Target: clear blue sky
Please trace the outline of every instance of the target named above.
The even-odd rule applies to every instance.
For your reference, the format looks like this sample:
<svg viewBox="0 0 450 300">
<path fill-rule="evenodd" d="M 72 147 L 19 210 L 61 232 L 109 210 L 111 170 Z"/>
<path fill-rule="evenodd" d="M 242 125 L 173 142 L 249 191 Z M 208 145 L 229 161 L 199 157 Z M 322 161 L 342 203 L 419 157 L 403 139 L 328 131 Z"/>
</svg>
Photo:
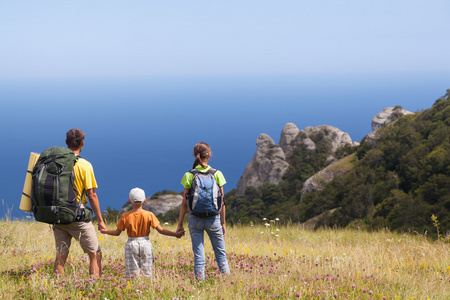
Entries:
<svg viewBox="0 0 450 300">
<path fill-rule="evenodd" d="M 168 75 L 238 75 L 351 73 L 416 72 L 448 72 L 450 68 L 450 1 L 388 0 L 372 1 L 350 0 L 311 1 L 291 0 L 284 1 L 248 0 L 207 1 L 105 0 L 87 1 L 49 0 L 1 0 L 0 5 L 0 78 L 34 77 Z"/>
</svg>

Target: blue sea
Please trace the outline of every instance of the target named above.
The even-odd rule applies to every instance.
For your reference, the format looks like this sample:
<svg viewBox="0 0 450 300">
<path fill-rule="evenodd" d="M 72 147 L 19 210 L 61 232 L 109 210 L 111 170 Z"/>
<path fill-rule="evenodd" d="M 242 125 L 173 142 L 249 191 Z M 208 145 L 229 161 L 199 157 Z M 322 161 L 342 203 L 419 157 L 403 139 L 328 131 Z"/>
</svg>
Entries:
<svg viewBox="0 0 450 300">
<path fill-rule="evenodd" d="M 81 155 L 93 164 L 99 187 L 97 191 L 102 211 L 109 207 L 119 210 L 126 203 L 129 190 L 135 187 L 143 188 L 148 196 L 163 190 L 182 191 L 181 176 L 191 168 L 193 162 L 192 149 L 196 142 L 210 143 L 213 154 L 210 164 L 223 172 L 227 180 L 225 192 L 235 189 L 240 177 L 256 151 L 256 140 L 261 133 L 266 133 L 278 144 L 281 131 L 286 123 L 292 122 L 300 129 L 310 126 L 332 125 L 350 134 L 352 140 L 359 141 L 370 132 L 372 118 L 386 107 L 399 105 L 408 110 L 415 112 L 428 108 L 450 88 L 450 72 L 431 73 L 341 74 L 285 75 L 281 76 L 137 77 L 45 78 L 0 79 L 0 218 L 22 219 L 31 215 L 18 209 L 30 152 L 41 152 L 51 146 L 65 146 L 65 133 L 72 128 L 81 128 L 86 134 L 86 141 Z"/>
</svg>

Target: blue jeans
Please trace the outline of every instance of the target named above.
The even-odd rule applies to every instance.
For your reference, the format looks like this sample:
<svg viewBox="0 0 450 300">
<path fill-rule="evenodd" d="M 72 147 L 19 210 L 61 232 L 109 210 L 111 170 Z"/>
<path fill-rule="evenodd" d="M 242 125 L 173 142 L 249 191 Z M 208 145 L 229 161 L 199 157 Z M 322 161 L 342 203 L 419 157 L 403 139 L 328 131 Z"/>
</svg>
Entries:
<svg viewBox="0 0 450 300">
<path fill-rule="evenodd" d="M 189 217 L 189 225 L 188 225 L 192 243 L 192 247 L 194 254 L 194 268 L 195 276 L 199 279 L 205 280 L 205 260 L 204 237 L 204 231 L 206 231 L 210 239 L 219 269 L 223 273 L 228 274 L 230 273 L 228 263 L 226 256 L 225 246 L 223 233 L 219 215 L 207 218 L 199 218 L 191 214 Z"/>
</svg>

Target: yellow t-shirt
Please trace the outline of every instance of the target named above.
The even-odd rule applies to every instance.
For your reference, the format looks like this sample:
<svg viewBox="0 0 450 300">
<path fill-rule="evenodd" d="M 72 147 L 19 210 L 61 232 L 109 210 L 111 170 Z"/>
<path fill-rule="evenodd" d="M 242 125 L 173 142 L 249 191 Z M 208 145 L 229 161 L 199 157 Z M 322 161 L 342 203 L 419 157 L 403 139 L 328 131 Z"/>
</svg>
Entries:
<svg viewBox="0 0 450 300">
<path fill-rule="evenodd" d="M 159 221 L 154 214 L 150 212 L 145 210 L 134 212 L 136 211 L 130 211 L 126 213 L 122 214 L 117 225 L 117 228 L 122 231 L 127 230 L 127 235 L 130 237 L 147 237 L 150 233 L 150 227 L 155 228 L 159 225 Z"/>
<path fill-rule="evenodd" d="M 90 189 L 96 189 L 98 188 L 94 174 L 93 168 L 91 164 L 86 160 L 80 157 L 79 157 L 74 167 L 74 173 L 75 177 L 74 184 L 75 189 L 78 191 L 77 200 L 80 201 L 80 194 L 84 191 L 82 202 L 84 204 L 88 203 L 86 196 L 86 191 Z"/>
</svg>

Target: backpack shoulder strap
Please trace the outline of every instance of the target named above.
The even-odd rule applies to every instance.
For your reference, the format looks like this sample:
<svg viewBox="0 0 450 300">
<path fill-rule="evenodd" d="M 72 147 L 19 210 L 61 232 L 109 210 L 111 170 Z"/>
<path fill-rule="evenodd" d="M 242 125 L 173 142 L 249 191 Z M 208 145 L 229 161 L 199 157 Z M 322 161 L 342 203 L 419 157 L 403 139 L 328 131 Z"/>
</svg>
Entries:
<svg viewBox="0 0 450 300">
<path fill-rule="evenodd" d="M 217 171 L 217 169 L 211 168 L 205 173 L 208 173 L 214 175 Z"/>
<path fill-rule="evenodd" d="M 80 198 L 77 204 L 78 208 L 80 208 L 82 203 L 82 200 L 85 193 L 87 195 L 86 191 L 83 187 L 82 193 L 81 191 L 81 195 L 80 192 L 80 191 L 75 188 L 75 183 L 74 185 L 75 177 L 74 171 L 72 171 L 72 176 L 71 181 L 72 179 L 72 185 L 73 187 L 76 192 L 76 195 L 80 194 L 80 197 Z M 81 157 L 80 155 L 76 155 L 76 159 L 74 163 L 74 167 L 75 165 Z"/>
<path fill-rule="evenodd" d="M 195 169 L 190 169 L 192 170 L 188 171 L 194 175 L 198 174 L 199 172 L 200 174 L 200 171 L 194 168 Z"/>
<path fill-rule="evenodd" d="M 209 169 L 207 169 L 209 170 L 203 173 L 206 174 L 210 174 L 214 175 L 217 171 L 217 169 L 211 168 Z M 195 169 L 190 169 L 192 170 L 188 171 L 194 175 L 201 173 L 202 173 L 204 172 L 201 172 L 198 170 L 194 168 Z"/>
</svg>

